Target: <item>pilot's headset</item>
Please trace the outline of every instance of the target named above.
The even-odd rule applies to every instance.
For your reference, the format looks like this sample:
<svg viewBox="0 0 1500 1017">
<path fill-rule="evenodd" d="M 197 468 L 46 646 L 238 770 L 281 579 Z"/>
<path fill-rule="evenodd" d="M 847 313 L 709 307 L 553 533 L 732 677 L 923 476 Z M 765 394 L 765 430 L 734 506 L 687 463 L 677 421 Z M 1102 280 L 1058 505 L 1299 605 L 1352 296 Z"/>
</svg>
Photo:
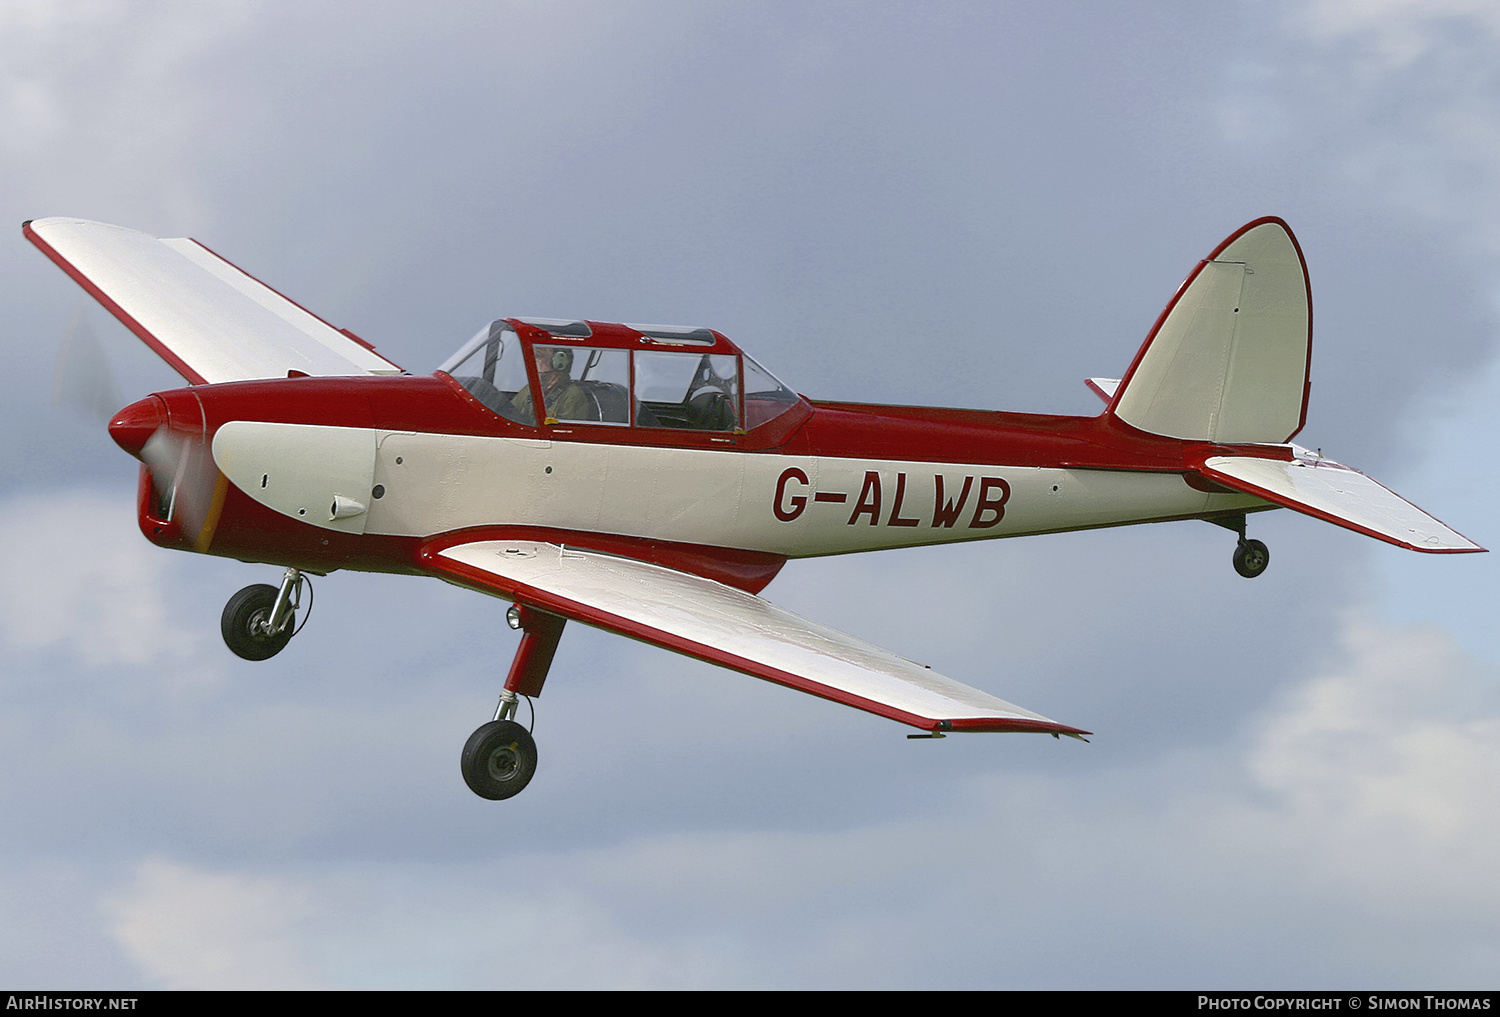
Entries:
<svg viewBox="0 0 1500 1017">
<path fill-rule="evenodd" d="M 570 374 L 574 361 L 574 351 L 566 348 L 553 348 L 550 353 L 549 364 L 552 371 Z"/>
</svg>

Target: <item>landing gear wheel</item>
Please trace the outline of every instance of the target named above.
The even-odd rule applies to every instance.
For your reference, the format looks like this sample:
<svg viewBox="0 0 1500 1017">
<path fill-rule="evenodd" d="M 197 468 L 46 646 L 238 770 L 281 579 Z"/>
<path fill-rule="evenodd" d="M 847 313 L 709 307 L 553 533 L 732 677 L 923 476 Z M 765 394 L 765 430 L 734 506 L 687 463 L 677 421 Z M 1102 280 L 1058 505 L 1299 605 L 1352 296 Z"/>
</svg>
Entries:
<svg viewBox="0 0 1500 1017">
<path fill-rule="evenodd" d="M 256 661 L 268 659 L 285 647 L 295 630 L 290 618 L 278 633 L 268 633 L 266 627 L 279 590 L 271 585 L 257 584 L 242 589 L 230 598 L 225 607 L 221 619 L 221 630 L 225 643 L 233 653 L 244 659 Z"/>
<path fill-rule="evenodd" d="M 494 720 L 480 727 L 470 736 L 463 750 L 461 768 L 465 782 L 476 795 L 489 800 L 502 800 L 512 797 L 524 789 L 534 774 L 537 762 L 536 744 L 530 734 L 521 724 L 508 720 Z"/>
<path fill-rule="evenodd" d="M 1269 551 L 1267 545 L 1260 540 L 1248 539 L 1238 544 L 1233 556 L 1233 565 L 1238 574 L 1246 578 L 1254 578 L 1262 574 L 1269 565 Z"/>
</svg>

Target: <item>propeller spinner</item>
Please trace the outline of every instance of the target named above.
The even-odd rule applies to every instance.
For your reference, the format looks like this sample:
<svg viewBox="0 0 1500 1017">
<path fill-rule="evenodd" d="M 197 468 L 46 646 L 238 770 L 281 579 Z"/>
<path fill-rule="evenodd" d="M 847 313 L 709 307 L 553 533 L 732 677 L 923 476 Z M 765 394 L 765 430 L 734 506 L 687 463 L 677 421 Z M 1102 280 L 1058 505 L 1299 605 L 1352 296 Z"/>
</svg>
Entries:
<svg viewBox="0 0 1500 1017">
<path fill-rule="evenodd" d="M 153 394 L 116 412 L 109 425 L 109 434 L 120 447 L 143 463 L 151 481 L 150 515 L 162 524 L 176 524 L 187 543 L 202 552 L 211 540 L 226 486 L 208 447 L 199 404 L 194 396 L 180 401 L 175 413 L 164 398 Z M 157 536 L 169 536 L 159 528 Z"/>
</svg>

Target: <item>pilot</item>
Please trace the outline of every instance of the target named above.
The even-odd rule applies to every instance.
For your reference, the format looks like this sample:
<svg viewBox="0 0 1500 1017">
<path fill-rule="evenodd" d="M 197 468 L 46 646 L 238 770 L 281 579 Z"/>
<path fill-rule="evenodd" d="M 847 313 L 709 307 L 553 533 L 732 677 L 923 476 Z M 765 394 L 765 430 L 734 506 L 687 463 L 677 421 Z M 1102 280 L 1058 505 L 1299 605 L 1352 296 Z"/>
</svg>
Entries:
<svg viewBox="0 0 1500 1017">
<path fill-rule="evenodd" d="M 592 419 L 591 402 L 583 386 L 571 378 L 570 373 L 574 358 L 573 350 L 537 345 L 532 347 L 535 364 L 542 389 L 544 405 L 547 417 L 558 420 L 586 421 Z M 531 392 L 529 386 L 516 393 L 509 406 L 517 418 L 524 422 L 535 423 Z"/>
</svg>

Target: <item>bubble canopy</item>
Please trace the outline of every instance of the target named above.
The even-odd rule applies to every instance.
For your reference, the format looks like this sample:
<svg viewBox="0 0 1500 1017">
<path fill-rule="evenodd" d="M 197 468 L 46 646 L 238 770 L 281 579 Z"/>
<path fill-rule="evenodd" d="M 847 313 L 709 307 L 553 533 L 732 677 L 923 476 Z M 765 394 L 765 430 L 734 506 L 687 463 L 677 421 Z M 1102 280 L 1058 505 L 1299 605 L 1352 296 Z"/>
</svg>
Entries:
<svg viewBox="0 0 1500 1017">
<path fill-rule="evenodd" d="M 706 328 L 534 318 L 501 318 L 488 323 L 439 367 L 492 412 L 517 424 L 589 424 L 609 427 L 742 434 L 758 429 L 795 409 L 808 409 L 804 400 L 721 334 Z M 538 421 L 536 393 L 541 392 L 542 416 Z"/>
</svg>

